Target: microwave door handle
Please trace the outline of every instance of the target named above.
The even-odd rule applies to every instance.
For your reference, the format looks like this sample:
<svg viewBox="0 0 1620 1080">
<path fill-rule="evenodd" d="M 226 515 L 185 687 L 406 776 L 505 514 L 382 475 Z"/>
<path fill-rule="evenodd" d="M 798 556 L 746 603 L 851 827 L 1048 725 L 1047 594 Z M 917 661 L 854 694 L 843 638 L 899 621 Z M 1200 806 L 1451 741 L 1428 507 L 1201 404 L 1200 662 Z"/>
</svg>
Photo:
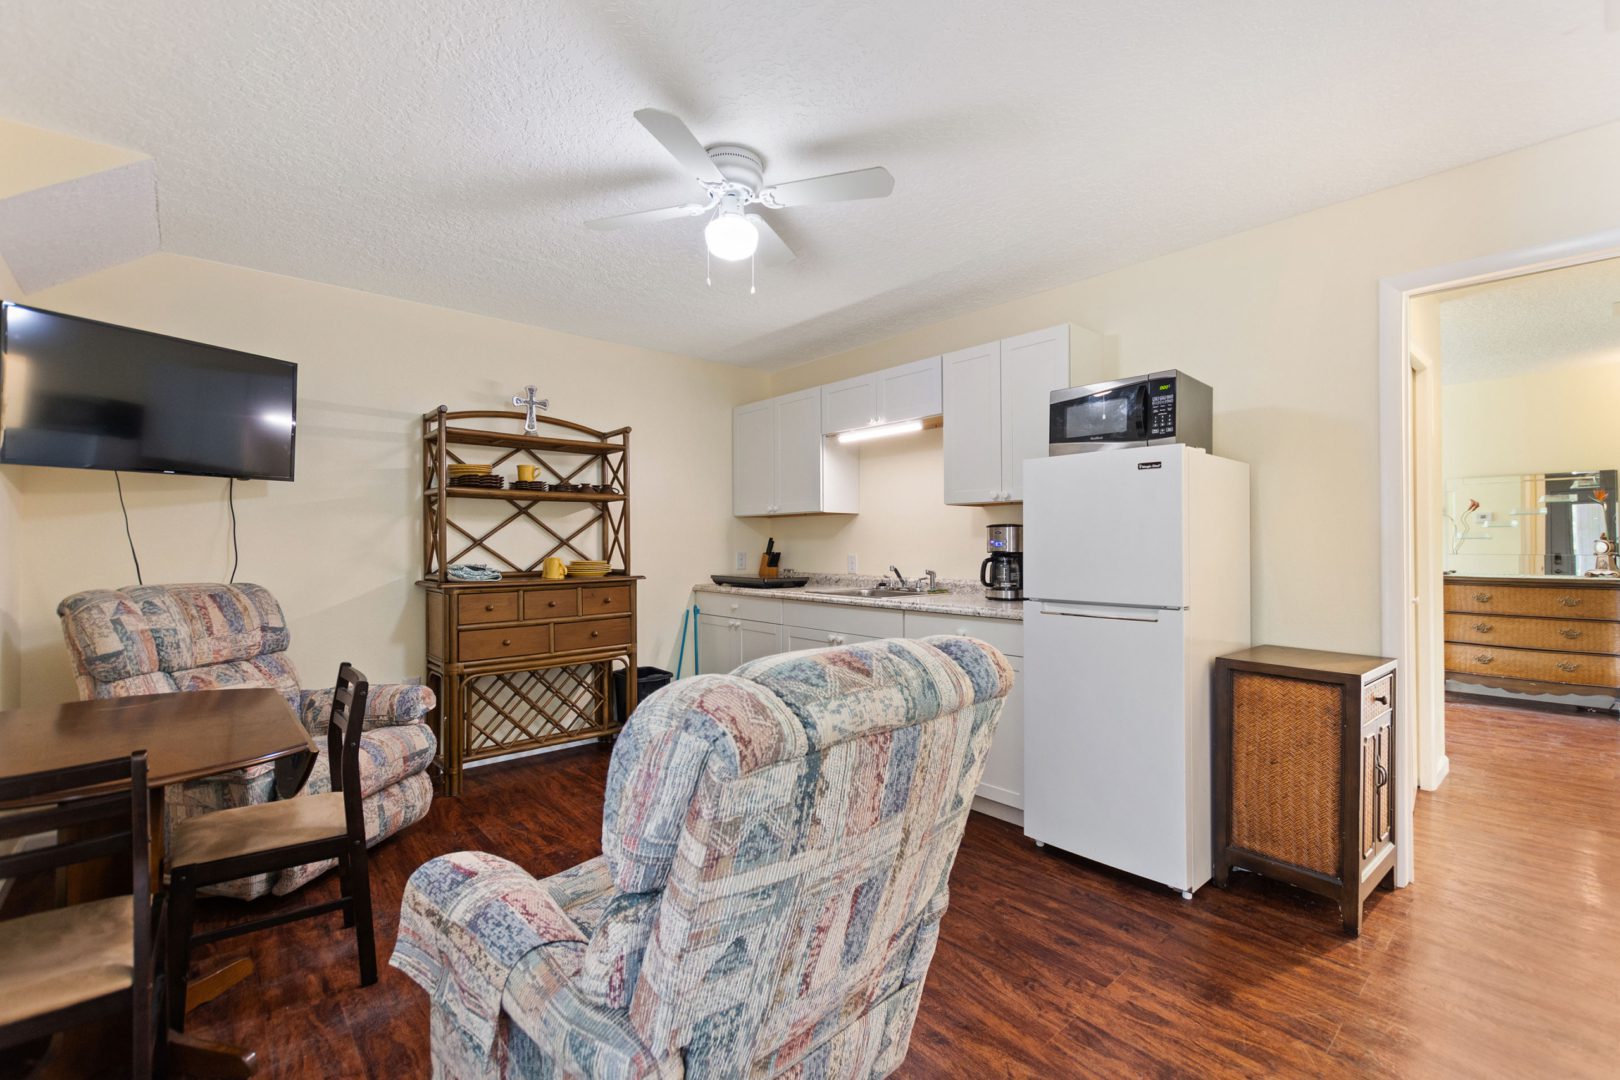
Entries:
<svg viewBox="0 0 1620 1080">
<path fill-rule="evenodd" d="M 1144 440 L 1148 439 L 1148 406 L 1149 388 L 1146 382 L 1141 382 L 1134 387 L 1132 397 L 1131 429 L 1133 437 Z"/>
</svg>

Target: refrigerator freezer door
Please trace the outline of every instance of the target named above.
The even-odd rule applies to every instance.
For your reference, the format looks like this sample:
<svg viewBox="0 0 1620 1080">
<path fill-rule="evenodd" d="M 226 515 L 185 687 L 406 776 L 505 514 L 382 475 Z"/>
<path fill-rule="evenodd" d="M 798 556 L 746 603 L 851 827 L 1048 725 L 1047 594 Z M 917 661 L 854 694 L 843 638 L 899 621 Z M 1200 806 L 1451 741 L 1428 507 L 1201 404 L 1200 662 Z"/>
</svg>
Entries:
<svg viewBox="0 0 1620 1080">
<path fill-rule="evenodd" d="M 1025 593 L 1028 598 L 1081 603 L 1171 608 L 1188 606 L 1186 528 L 1187 447 L 1175 445 L 1062 456 L 1030 461 L 1025 464 L 1024 553 Z"/>
<path fill-rule="evenodd" d="M 1197 868 L 1194 829 L 1208 830 L 1208 810 L 1189 806 L 1189 756 L 1184 639 L 1186 612 L 1049 604 L 1031 600 L 1025 603 L 1025 777 L 1024 832 L 1033 839 L 1180 890 L 1194 890 L 1208 879 L 1209 867 Z"/>
</svg>

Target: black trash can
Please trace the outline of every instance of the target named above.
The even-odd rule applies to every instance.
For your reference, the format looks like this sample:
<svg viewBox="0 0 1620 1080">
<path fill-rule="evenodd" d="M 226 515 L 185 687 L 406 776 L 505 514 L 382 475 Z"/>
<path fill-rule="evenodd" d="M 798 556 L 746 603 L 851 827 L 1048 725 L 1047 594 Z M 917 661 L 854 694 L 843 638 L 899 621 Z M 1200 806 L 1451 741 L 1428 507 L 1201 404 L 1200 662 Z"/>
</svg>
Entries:
<svg viewBox="0 0 1620 1080">
<path fill-rule="evenodd" d="M 637 670 L 638 703 L 673 680 L 673 673 L 660 668 L 648 666 L 639 666 Z M 626 720 L 625 710 L 626 690 L 626 669 L 618 668 L 612 672 L 613 686 L 613 711 L 614 723 L 622 725 Z"/>
</svg>

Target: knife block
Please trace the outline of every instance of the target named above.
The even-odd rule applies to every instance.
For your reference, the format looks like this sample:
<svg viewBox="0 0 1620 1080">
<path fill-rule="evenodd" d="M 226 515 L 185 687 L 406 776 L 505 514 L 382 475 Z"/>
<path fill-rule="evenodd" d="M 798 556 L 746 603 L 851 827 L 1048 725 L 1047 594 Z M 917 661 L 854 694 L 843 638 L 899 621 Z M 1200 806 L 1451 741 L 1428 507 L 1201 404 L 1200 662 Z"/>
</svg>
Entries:
<svg viewBox="0 0 1620 1080">
<path fill-rule="evenodd" d="M 759 565 L 759 578 L 777 578 L 779 574 L 780 553 L 762 553 Z"/>
</svg>

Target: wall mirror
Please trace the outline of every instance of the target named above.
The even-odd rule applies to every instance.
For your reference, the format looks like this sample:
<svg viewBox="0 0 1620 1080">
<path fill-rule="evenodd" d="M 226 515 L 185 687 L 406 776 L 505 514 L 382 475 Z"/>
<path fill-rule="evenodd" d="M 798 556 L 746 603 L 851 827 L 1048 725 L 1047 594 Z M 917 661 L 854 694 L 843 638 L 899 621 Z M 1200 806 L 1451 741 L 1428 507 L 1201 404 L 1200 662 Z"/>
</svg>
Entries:
<svg viewBox="0 0 1620 1080">
<path fill-rule="evenodd" d="M 1616 538 L 1616 492 L 1620 479 L 1618 470 L 1579 471 L 1446 479 L 1445 486 L 1444 524 L 1446 573 L 1476 576 L 1554 575 L 1578 577 L 1595 566 L 1594 545 L 1601 535 Z"/>
</svg>

